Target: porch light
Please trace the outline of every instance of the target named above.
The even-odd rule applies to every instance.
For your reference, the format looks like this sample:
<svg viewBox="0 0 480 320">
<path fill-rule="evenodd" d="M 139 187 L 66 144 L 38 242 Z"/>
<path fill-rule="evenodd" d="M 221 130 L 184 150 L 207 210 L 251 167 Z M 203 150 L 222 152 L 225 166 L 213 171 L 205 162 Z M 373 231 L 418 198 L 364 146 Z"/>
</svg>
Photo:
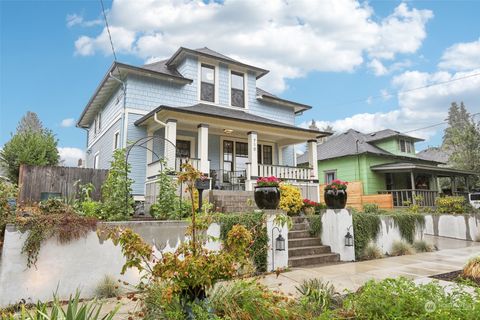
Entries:
<svg viewBox="0 0 480 320">
<path fill-rule="evenodd" d="M 347 230 L 347 234 L 345 236 L 345 246 L 350 247 L 354 246 L 354 239 L 352 235 L 349 230 L 353 226 L 349 226 Z"/>
<path fill-rule="evenodd" d="M 232 134 L 234 131 L 235 130 L 229 129 L 225 129 L 223 130 L 225 134 Z"/>
</svg>

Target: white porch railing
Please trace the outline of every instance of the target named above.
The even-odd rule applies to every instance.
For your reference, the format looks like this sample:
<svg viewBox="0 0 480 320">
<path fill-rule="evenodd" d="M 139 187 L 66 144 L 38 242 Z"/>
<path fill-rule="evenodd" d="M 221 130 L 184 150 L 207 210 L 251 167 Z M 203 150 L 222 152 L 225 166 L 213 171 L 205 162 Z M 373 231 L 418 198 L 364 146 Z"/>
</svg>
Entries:
<svg viewBox="0 0 480 320">
<path fill-rule="evenodd" d="M 314 180 L 316 179 L 312 179 L 312 168 L 306 167 L 298 167 L 278 165 L 272 165 L 258 164 L 258 176 L 261 177 L 275 176 L 275 177 L 286 180 L 307 181 Z"/>
<path fill-rule="evenodd" d="M 156 177 L 161 170 L 166 169 L 162 167 L 160 159 L 159 161 L 155 161 L 147 165 L 147 179 L 151 179 Z M 181 171 L 181 165 L 185 163 L 187 160 L 192 164 L 194 168 L 199 169 L 200 167 L 200 159 L 196 158 L 178 158 L 178 156 L 175 160 L 175 171 Z"/>
</svg>

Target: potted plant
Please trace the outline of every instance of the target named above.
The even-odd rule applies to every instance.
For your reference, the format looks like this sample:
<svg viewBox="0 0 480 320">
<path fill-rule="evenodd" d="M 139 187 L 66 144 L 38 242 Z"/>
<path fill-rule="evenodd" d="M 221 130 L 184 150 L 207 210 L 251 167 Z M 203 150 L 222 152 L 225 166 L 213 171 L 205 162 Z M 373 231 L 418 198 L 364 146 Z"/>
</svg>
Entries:
<svg viewBox="0 0 480 320">
<path fill-rule="evenodd" d="M 314 201 L 307 199 L 303 199 L 303 211 L 305 215 L 313 215 L 315 212 L 315 208 L 317 205 L 318 204 Z"/>
<path fill-rule="evenodd" d="M 327 206 L 327 208 L 332 209 L 341 209 L 345 208 L 347 200 L 347 194 L 346 190 L 347 188 L 348 182 L 343 181 L 336 179 L 331 182 L 331 183 L 326 185 L 324 195 L 325 202 Z"/>
<path fill-rule="evenodd" d="M 257 179 L 255 188 L 254 197 L 256 204 L 259 209 L 277 209 L 280 201 L 280 192 L 278 188 L 280 183 L 279 179 L 273 176 L 269 177 L 261 177 Z"/>
</svg>

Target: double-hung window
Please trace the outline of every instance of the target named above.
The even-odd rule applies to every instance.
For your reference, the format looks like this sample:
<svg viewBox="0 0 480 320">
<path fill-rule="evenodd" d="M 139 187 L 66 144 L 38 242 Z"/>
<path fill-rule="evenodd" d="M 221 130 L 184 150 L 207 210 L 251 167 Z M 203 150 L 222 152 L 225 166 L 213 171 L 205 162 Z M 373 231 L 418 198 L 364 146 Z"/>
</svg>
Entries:
<svg viewBox="0 0 480 320">
<path fill-rule="evenodd" d="M 215 102 L 215 67 L 210 65 L 202 64 L 201 67 L 201 79 L 200 100 L 210 102 Z"/>
<path fill-rule="evenodd" d="M 336 179 L 336 170 L 333 170 L 329 171 L 325 171 L 325 183 L 329 184 L 330 183 L 334 180 Z"/>
<path fill-rule="evenodd" d="M 264 145 L 258 144 L 257 147 L 257 156 L 258 162 L 259 164 L 272 165 L 273 163 L 273 149 L 271 145 Z"/>
<path fill-rule="evenodd" d="M 244 108 L 245 106 L 245 98 L 244 79 L 244 75 L 241 73 L 231 71 L 231 104 L 232 106 Z"/>
</svg>

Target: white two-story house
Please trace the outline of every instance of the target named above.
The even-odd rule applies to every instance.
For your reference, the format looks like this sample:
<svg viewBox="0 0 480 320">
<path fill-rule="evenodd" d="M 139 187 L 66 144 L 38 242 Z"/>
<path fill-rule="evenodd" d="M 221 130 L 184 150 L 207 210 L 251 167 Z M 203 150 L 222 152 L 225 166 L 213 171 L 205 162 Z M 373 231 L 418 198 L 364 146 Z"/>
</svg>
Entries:
<svg viewBox="0 0 480 320">
<path fill-rule="evenodd" d="M 79 118 L 77 126 L 87 131 L 86 167 L 108 169 L 114 150 L 118 148 L 130 148 L 128 160 L 131 165 L 131 177 L 134 181 L 133 190 L 135 198 L 140 201 L 148 200 L 157 175 L 162 168 L 159 160 L 164 158 L 168 167 L 177 169 L 187 158 L 200 170 L 212 178 L 212 188 L 220 190 L 252 190 L 257 177 L 274 175 L 296 184 L 303 185 L 302 190 L 308 190 L 310 199 L 318 199 L 318 179 L 316 139 L 330 134 L 318 130 L 295 127 L 296 116 L 312 107 L 280 98 L 257 87 L 257 80 L 266 75 L 267 70 L 237 61 L 207 48 L 193 50 L 181 47 L 168 59 L 139 67 L 116 62 L 109 69 Z M 297 167 L 294 145 L 307 142 L 309 154 L 309 167 Z"/>
</svg>

